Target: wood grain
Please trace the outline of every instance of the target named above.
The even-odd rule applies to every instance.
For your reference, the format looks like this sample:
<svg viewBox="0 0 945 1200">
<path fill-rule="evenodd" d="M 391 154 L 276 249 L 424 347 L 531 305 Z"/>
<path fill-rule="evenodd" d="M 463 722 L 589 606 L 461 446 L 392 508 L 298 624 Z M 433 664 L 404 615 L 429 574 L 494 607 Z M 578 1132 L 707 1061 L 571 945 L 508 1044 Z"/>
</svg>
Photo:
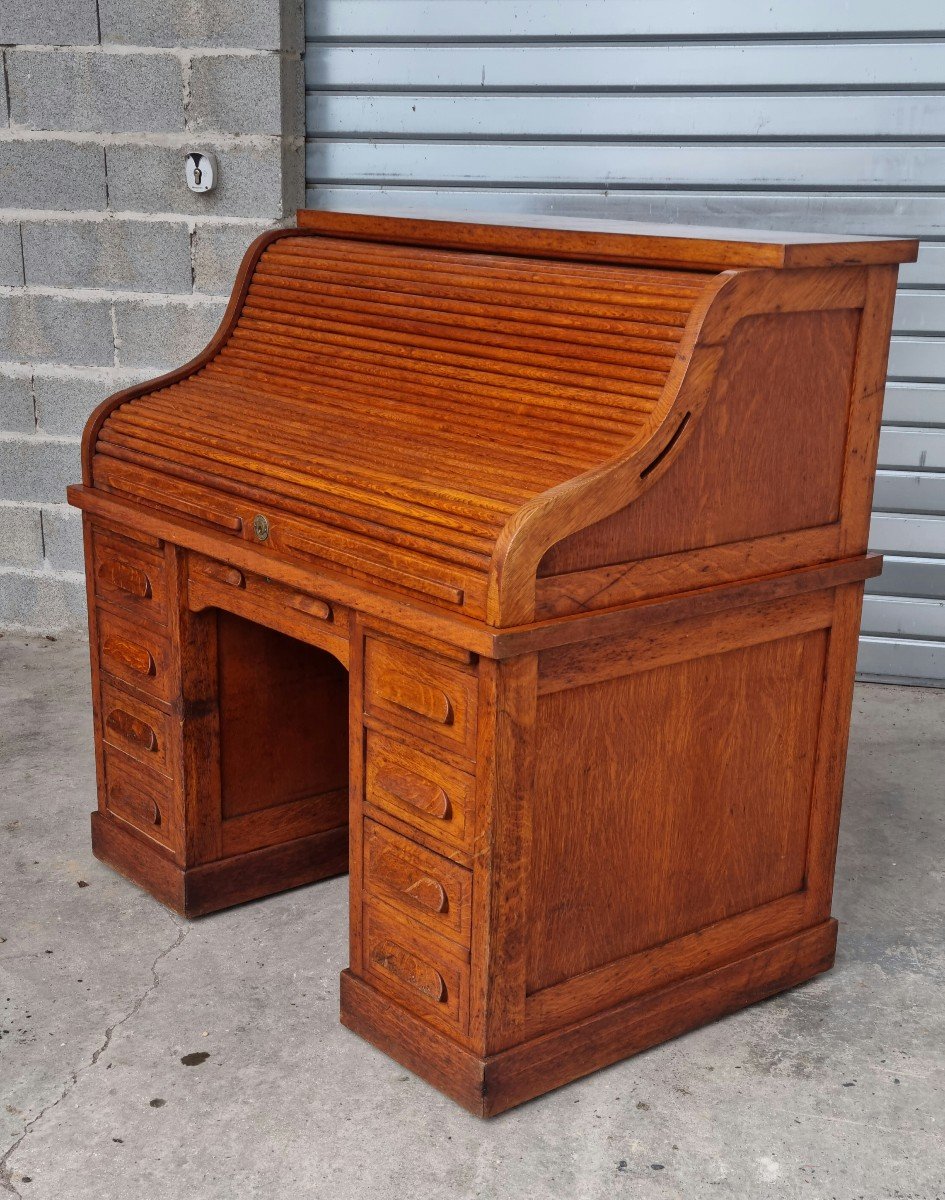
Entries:
<svg viewBox="0 0 945 1200">
<path fill-rule="evenodd" d="M 464 214 L 436 213 L 431 221 L 426 214 L 404 210 L 389 214 L 306 210 L 299 213 L 299 226 L 317 231 L 375 240 L 458 247 L 472 251 L 495 251 L 656 266 L 697 264 L 716 271 L 743 266 L 792 267 L 915 261 L 919 242 L 909 239 L 863 239 L 758 231 L 748 235 L 744 229 L 723 229 L 640 223 L 605 219 L 504 213 L 500 216 L 471 223 Z"/>
<path fill-rule="evenodd" d="M 786 624 L 770 613 L 766 640 L 737 650 L 714 646 L 701 656 L 543 696 L 538 705 L 535 793 L 543 798 L 532 817 L 528 989 L 529 993 L 778 899 L 803 888 L 817 735 L 827 639 L 825 629 L 782 637 Z M 568 730 L 568 756 L 559 750 L 563 730 Z"/>
<path fill-rule="evenodd" d="M 250 247 L 220 330 L 204 352 L 184 368 L 113 396 L 92 415 L 83 438 L 83 485 L 68 494 L 84 514 L 99 810 L 93 816 L 93 851 L 181 914 L 199 915 L 349 869 L 350 968 L 342 976 L 342 1020 L 479 1115 L 490 1115 L 813 976 L 831 965 L 837 928 L 829 916 L 862 591 L 882 560 L 864 553 L 897 262 L 915 257 L 911 241 L 752 234 L 524 218 L 503 223 L 313 212 Z"/>
</svg>

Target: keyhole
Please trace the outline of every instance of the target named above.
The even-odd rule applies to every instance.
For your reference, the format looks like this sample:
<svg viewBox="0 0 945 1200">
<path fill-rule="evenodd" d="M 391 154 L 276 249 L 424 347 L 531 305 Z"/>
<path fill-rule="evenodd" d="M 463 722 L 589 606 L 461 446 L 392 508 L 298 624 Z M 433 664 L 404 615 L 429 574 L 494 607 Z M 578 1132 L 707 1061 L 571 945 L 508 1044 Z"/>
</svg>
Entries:
<svg viewBox="0 0 945 1200">
<path fill-rule="evenodd" d="M 202 172 L 198 164 L 194 168 L 193 176 L 195 185 L 199 186 L 201 184 L 202 176 Z"/>
</svg>

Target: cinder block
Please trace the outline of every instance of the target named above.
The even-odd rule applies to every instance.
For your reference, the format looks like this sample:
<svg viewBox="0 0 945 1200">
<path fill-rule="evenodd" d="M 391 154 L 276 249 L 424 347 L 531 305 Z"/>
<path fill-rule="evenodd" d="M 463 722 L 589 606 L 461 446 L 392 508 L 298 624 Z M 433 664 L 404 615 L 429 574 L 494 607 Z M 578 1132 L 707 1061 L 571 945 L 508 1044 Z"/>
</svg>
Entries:
<svg viewBox="0 0 945 1200">
<path fill-rule="evenodd" d="M 169 293 L 189 293 L 192 289 L 192 270 L 189 226 L 184 222 L 160 222 L 125 220 L 85 221 L 44 220 L 23 222 L 23 254 L 27 284 L 58 287 L 125 289 Z"/>
<path fill-rule="evenodd" d="M 33 381 L 37 428 L 42 433 L 58 436 L 80 436 L 88 417 L 97 405 L 109 396 L 149 376 L 149 371 L 139 371 L 123 377 L 107 376 L 99 379 L 73 378 L 42 375 L 40 367 Z"/>
<path fill-rule="evenodd" d="M 229 296 L 242 258 L 252 241 L 272 225 L 221 224 L 217 225 L 200 225 L 196 227 L 194 247 L 195 289 L 200 292 Z"/>
<path fill-rule="evenodd" d="M 30 45 L 93 45 L 99 43 L 95 0 L 2 0 L 0 7 L 0 44 L 7 45 L 23 44 Z"/>
<path fill-rule="evenodd" d="M 43 540 L 46 560 L 54 570 L 82 573 L 84 569 L 81 514 L 74 510 L 64 508 L 44 508 L 41 513 Z"/>
<path fill-rule="evenodd" d="M 0 208 L 56 208 L 66 210 L 103 210 L 106 206 L 105 169 L 105 153 L 101 146 L 65 142 L 52 138 L 18 142 L 4 142 L 2 152 L 2 169 L 0 173 Z"/>
<path fill-rule="evenodd" d="M 109 196 L 112 207 L 118 210 L 228 216 L 263 216 L 278 219 L 283 215 L 283 158 L 281 142 L 276 139 L 259 146 L 241 146 L 215 150 L 212 141 L 195 136 L 193 149 L 208 149 L 215 153 L 219 170 L 219 181 L 213 192 L 202 194 L 191 193 L 186 185 L 184 171 L 185 150 L 158 146 L 126 145 L 108 146 L 107 153 Z"/>
<path fill-rule="evenodd" d="M 182 66 L 174 55 L 89 53 L 52 49 L 46 50 L 11 50 L 7 52 L 10 112 L 13 124 L 36 130 L 73 130 L 111 132 L 179 131 L 184 128 Z"/>
<path fill-rule="evenodd" d="M 197 131 L 211 130 L 233 134 L 280 134 L 283 130 L 282 90 L 283 60 L 280 55 L 271 53 L 246 56 L 220 54 L 195 56 L 192 61 L 190 81 L 190 97 L 187 111 L 191 128 Z"/>
<path fill-rule="evenodd" d="M 8 628 L 20 627 L 43 633 L 55 633 L 65 629 L 85 628 L 86 623 L 85 590 L 82 582 L 73 578 L 61 578 L 51 573 L 21 573 L 13 571 L 0 573 L 0 626 Z"/>
<path fill-rule="evenodd" d="M 109 301 L 13 293 L 0 297 L 0 346 L 5 346 L 10 357 L 19 361 L 98 366 L 112 365 L 114 345 Z"/>
<path fill-rule="evenodd" d="M 0 566 L 6 567 L 13 566 L 39 568 L 43 561 L 43 545 L 40 509 L 36 507 L 17 506 L 0 503 Z"/>
<path fill-rule="evenodd" d="M 188 361 L 207 345 L 220 323 L 225 307 L 225 303 L 213 304 L 187 305 L 169 300 L 162 304 L 150 304 L 138 301 L 116 302 L 115 308 L 119 365 L 125 366 L 147 366 L 155 368 L 176 367 Z"/>
<path fill-rule="evenodd" d="M 246 48 L 301 50 L 302 37 L 301 0 L 227 0 L 99 0 L 102 41 L 130 45 L 177 46 L 224 46 Z"/>
<path fill-rule="evenodd" d="M 1 222 L 0 227 L 0 285 L 9 286 L 22 285 L 24 281 L 20 237 L 20 230 L 18 222 Z"/>
<path fill-rule="evenodd" d="M 34 435 L 13 439 L 0 439 L 0 498 L 34 504 L 65 503 L 65 487 L 80 480 L 80 444 L 78 440 L 54 440 Z"/>
<path fill-rule="evenodd" d="M 30 433 L 35 431 L 34 403 L 31 379 L 27 376 L 0 375 L 0 431 Z"/>
</svg>

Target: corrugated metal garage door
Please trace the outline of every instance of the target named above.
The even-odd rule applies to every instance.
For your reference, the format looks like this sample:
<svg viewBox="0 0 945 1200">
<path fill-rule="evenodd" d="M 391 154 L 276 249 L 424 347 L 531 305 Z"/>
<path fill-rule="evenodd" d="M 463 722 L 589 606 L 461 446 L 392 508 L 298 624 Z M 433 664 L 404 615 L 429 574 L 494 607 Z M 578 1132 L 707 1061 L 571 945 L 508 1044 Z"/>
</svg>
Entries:
<svg viewBox="0 0 945 1200">
<path fill-rule="evenodd" d="M 310 207 L 388 207 L 399 205 L 623 216 L 634 219 L 921 236 L 921 259 L 901 272 L 871 543 L 888 554 L 885 575 L 870 587 L 864 611 L 859 671 L 866 676 L 945 683 L 945 9 L 939 0 L 776 0 L 763 5 L 747 0 L 417 0 L 307 0 L 307 199 Z"/>
</svg>

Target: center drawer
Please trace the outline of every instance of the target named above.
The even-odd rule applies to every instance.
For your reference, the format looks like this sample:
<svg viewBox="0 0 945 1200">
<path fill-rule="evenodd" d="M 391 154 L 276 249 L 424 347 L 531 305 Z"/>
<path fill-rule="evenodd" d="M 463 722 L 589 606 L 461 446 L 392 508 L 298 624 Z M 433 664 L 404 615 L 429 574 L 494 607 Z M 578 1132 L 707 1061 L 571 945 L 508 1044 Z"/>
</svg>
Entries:
<svg viewBox="0 0 945 1200">
<path fill-rule="evenodd" d="M 365 820 L 363 848 L 363 885 L 366 894 L 384 901 L 429 928 L 467 947 L 471 939 L 471 872 L 370 820 Z"/>
</svg>

